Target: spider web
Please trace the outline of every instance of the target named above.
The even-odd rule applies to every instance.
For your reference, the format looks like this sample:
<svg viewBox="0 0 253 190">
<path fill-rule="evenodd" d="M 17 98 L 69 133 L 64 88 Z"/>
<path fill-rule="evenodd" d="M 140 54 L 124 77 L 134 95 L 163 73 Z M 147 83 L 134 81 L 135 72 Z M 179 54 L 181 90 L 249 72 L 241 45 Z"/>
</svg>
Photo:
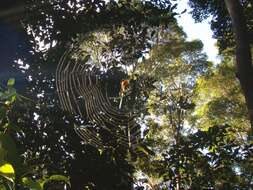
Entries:
<svg viewBox="0 0 253 190">
<path fill-rule="evenodd" d="M 137 147 L 141 136 L 140 125 L 136 123 L 134 115 L 130 112 L 118 108 L 112 105 L 107 94 L 102 91 L 104 86 L 102 82 L 103 80 L 103 75 L 102 70 L 87 62 L 84 63 L 76 59 L 70 58 L 74 50 L 70 50 L 65 52 L 60 60 L 56 70 L 56 87 L 62 109 L 84 119 L 91 124 L 81 126 L 75 125 L 75 130 L 76 132 L 84 142 L 98 148 L 103 148 L 112 144 L 121 145 L 128 148 L 133 148 Z"/>
</svg>

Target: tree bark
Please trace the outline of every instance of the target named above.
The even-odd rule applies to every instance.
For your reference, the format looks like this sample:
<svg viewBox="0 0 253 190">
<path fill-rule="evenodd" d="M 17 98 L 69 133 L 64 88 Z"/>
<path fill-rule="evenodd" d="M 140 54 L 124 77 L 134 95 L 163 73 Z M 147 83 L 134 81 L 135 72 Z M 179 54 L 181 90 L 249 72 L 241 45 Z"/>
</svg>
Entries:
<svg viewBox="0 0 253 190">
<path fill-rule="evenodd" d="M 248 109 L 248 113 L 251 125 L 251 135 L 253 135 L 253 70 L 251 52 L 249 41 L 249 39 L 246 22 L 243 13 L 242 7 L 239 0 L 224 0 L 228 11 L 231 18 L 236 42 L 236 59 L 237 75 L 242 89 L 245 97 L 246 103 Z"/>
</svg>

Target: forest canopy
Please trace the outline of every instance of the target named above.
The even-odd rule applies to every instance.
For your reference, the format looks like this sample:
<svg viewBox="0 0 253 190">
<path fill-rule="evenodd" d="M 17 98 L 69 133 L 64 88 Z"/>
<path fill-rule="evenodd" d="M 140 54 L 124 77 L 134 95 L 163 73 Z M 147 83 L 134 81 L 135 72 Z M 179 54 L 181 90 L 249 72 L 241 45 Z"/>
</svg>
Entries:
<svg viewBox="0 0 253 190">
<path fill-rule="evenodd" d="M 17 71 L 23 73 L 26 79 L 21 91 L 17 89 L 15 78 L 9 78 L 7 83 L 0 82 L 0 189 L 7 190 L 120 190 L 158 190 L 173 189 L 178 190 L 203 189 L 253 189 L 253 171 L 252 114 L 252 56 L 252 2 L 235 0 L 215 1 L 188 0 L 193 19 L 200 22 L 211 16 L 211 28 L 217 41 L 221 61 L 217 63 L 210 62 L 203 48 L 204 43 L 199 40 L 190 40 L 178 23 L 178 17 L 188 11 L 178 12 L 177 7 L 180 1 L 160 0 L 84 0 L 46 0 L 40 1 L 28 0 L 24 3 L 13 1 L 13 6 L 4 4 L 5 10 L 13 10 L 18 7 L 18 14 L 6 11 L 6 16 L 0 16 L 0 20 L 12 16 L 6 23 L 14 24 L 24 37 L 13 57 L 13 64 Z M 244 19 L 241 25 L 237 23 L 238 19 Z M 236 15 L 234 10 L 239 10 Z"/>
</svg>

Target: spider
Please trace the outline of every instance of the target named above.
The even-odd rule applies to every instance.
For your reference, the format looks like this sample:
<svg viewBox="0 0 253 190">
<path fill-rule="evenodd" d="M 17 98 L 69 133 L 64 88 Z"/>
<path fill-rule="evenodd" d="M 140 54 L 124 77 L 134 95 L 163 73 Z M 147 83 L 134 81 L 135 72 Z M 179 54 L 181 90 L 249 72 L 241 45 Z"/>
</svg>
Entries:
<svg viewBox="0 0 253 190">
<path fill-rule="evenodd" d="M 121 88 L 120 90 L 120 94 L 123 95 L 123 94 L 129 86 L 129 80 L 125 79 L 123 80 L 122 80 L 120 84 Z"/>
</svg>

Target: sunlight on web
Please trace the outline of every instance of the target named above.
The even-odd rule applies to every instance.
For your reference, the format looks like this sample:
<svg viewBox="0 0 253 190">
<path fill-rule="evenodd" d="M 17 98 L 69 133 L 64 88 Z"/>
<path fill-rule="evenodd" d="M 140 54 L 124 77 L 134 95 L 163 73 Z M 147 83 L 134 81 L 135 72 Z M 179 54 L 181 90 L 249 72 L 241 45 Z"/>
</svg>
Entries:
<svg viewBox="0 0 253 190">
<path fill-rule="evenodd" d="M 89 124 L 79 126 L 75 124 L 75 131 L 86 143 L 99 148 L 105 147 L 108 142 L 101 133 L 101 131 L 112 137 L 116 142 L 121 144 L 122 146 L 134 148 L 138 145 L 141 134 L 141 126 L 135 122 L 135 117 L 132 113 L 113 106 L 107 96 L 102 90 L 102 73 L 100 68 L 95 67 L 87 62 L 83 63 L 79 60 L 70 58 L 73 52 L 67 51 L 63 56 L 57 67 L 56 76 L 56 85 L 62 109 L 82 118 L 88 121 Z"/>
</svg>

